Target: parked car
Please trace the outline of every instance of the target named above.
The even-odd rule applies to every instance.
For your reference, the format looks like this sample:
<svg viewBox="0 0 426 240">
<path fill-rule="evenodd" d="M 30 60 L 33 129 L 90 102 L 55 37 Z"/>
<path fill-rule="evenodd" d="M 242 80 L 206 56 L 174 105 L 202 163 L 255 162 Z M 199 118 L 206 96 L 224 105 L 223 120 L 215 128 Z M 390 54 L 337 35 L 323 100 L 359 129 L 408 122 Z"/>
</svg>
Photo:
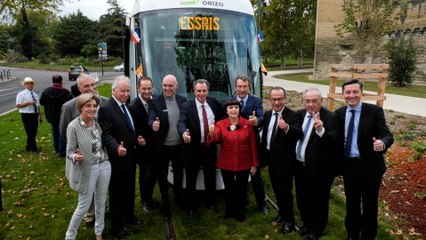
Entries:
<svg viewBox="0 0 426 240">
<path fill-rule="evenodd" d="M 119 65 L 118 65 L 113 68 L 113 71 L 118 72 L 124 72 L 124 64 L 123 63 Z"/>
<path fill-rule="evenodd" d="M 87 74 L 89 73 L 88 69 L 82 66 L 71 66 L 68 73 L 69 81 L 76 80 L 81 73 L 85 73 Z"/>
</svg>

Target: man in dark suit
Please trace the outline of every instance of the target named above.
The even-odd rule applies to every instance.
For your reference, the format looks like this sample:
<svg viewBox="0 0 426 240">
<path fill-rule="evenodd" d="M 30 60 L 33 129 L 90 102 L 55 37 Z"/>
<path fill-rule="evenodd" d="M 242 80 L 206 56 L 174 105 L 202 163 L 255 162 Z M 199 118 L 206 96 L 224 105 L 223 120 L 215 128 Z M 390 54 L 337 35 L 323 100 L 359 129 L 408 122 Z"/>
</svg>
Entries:
<svg viewBox="0 0 426 240">
<path fill-rule="evenodd" d="M 305 109 L 299 110 L 298 113 L 304 134 L 302 138 L 297 143 L 296 148 L 295 181 L 297 204 L 301 219 L 304 224 L 299 230 L 300 235 L 305 235 L 305 240 L 316 240 L 321 237 L 328 221 L 328 215 L 330 191 L 334 176 L 333 165 L 334 159 L 336 155 L 334 150 L 338 140 L 338 119 L 336 114 L 322 107 L 323 100 L 321 92 L 315 88 L 309 88 L 304 91 L 303 98 L 303 102 Z"/>
<path fill-rule="evenodd" d="M 242 75 L 238 75 L 235 79 L 236 96 L 235 97 L 241 104 L 241 108 L 240 115 L 245 118 L 248 119 L 256 134 L 257 145 L 259 148 L 260 144 L 259 126 L 262 126 L 263 122 L 263 110 L 262 101 L 259 97 L 249 94 L 250 88 L 250 80 L 248 76 Z M 266 206 L 265 197 L 265 193 L 263 181 L 261 173 L 261 168 L 266 167 L 265 161 L 259 156 L 260 161 L 259 168 L 255 175 L 252 175 L 251 178 L 252 187 L 256 200 L 257 205 L 259 209 L 264 215 L 268 215 L 269 211 Z"/>
<path fill-rule="evenodd" d="M 208 93 L 210 84 L 206 79 L 199 79 L 194 82 L 193 87 L 196 99 L 184 103 L 180 115 L 178 126 L 178 130 L 184 141 L 184 163 L 186 175 L 186 181 L 187 199 L 189 210 L 188 214 L 191 216 L 196 212 L 197 208 L 195 198 L 196 182 L 198 173 L 201 166 L 203 166 L 204 182 L 206 193 L 206 199 L 205 201 L 207 208 L 214 210 L 214 200 L 216 188 L 216 169 L 217 149 L 216 144 L 207 144 L 207 136 L 209 132 L 209 125 L 221 120 L 223 115 L 222 106 L 215 98 L 208 97 Z"/>
<path fill-rule="evenodd" d="M 187 99 L 184 97 L 177 94 L 178 84 L 176 77 L 172 75 L 166 75 L 163 79 L 162 85 L 163 89 L 163 93 L 152 100 L 149 109 L 149 117 L 148 124 L 154 132 L 153 136 L 154 148 L 155 153 L 158 157 L 156 161 L 158 172 L 158 179 L 162 200 L 163 216 L 170 216 L 170 211 L 167 176 L 168 175 L 169 161 L 172 161 L 173 175 L 173 185 L 174 199 L 177 205 L 184 208 L 182 188 L 183 172 L 182 145 L 182 139 L 177 130 L 177 125 L 183 104 Z"/>
<path fill-rule="evenodd" d="M 109 190 L 109 196 L 111 219 L 111 233 L 114 238 L 121 238 L 129 234 L 124 228 L 124 223 L 136 224 L 138 225 L 142 223 L 135 217 L 134 212 L 135 186 L 135 150 L 138 143 L 133 120 L 126 105 L 130 95 L 130 82 L 128 78 L 124 76 L 117 76 L 112 85 L 113 94 L 108 103 L 100 108 L 99 113 L 99 122 L 103 131 L 102 140 L 107 149 L 111 164 L 112 169 Z"/>
<path fill-rule="evenodd" d="M 268 160 L 269 164 L 268 170 L 271 183 L 276 198 L 279 211 L 279 216 L 274 220 L 278 223 L 282 223 L 282 233 L 286 234 L 295 230 L 295 222 L 293 206 L 293 193 L 292 195 L 296 143 L 303 135 L 299 120 L 298 115 L 295 111 L 285 106 L 286 98 L 286 91 L 281 87 L 275 87 L 271 89 L 269 98 L 272 110 L 265 112 L 264 118 L 261 147 L 263 153 L 262 157 Z"/>
<path fill-rule="evenodd" d="M 130 102 L 129 106 L 135 125 L 137 135 L 142 137 L 143 145 L 137 145 L 136 154 L 136 163 L 139 167 L 139 188 L 142 204 L 142 208 L 145 212 L 149 212 L 153 209 L 154 205 L 152 197 L 154 188 L 157 178 L 155 169 L 154 169 L 152 152 L 153 152 L 152 130 L 148 125 L 148 118 L 149 104 L 152 98 L 153 84 L 151 78 L 143 75 L 139 80 L 138 90 L 139 92 L 138 96 Z"/>
<path fill-rule="evenodd" d="M 346 198 L 346 212 L 345 225 L 349 239 L 375 239 L 377 232 L 378 198 L 381 181 L 386 168 L 383 155 L 386 151 L 394 142 L 393 136 L 389 130 L 385 118 L 383 109 L 375 105 L 361 102 L 363 90 L 363 83 L 357 79 L 352 79 L 345 82 L 342 86 L 342 92 L 347 105 L 336 110 L 339 120 L 341 139 L 343 154 L 343 168 L 344 186 Z"/>
</svg>

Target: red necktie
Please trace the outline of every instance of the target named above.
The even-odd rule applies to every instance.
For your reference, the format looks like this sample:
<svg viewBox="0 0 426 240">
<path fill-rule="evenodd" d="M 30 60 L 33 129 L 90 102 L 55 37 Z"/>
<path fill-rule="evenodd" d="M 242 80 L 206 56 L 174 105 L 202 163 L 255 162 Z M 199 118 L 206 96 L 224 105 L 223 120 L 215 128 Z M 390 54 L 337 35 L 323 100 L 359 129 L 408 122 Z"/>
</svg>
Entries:
<svg viewBox="0 0 426 240">
<path fill-rule="evenodd" d="M 203 123 L 204 127 L 204 143 L 207 148 L 209 144 L 207 142 L 207 136 L 209 133 L 209 128 L 207 115 L 204 104 L 200 106 L 202 106 Z"/>
</svg>

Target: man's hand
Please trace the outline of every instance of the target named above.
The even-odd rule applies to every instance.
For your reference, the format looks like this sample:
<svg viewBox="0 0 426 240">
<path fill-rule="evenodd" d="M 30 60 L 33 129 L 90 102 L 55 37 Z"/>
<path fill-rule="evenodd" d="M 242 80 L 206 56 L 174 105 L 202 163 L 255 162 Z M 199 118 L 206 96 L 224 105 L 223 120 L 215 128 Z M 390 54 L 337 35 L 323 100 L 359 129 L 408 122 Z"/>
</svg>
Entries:
<svg viewBox="0 0 426 240">
<path fill-rule="evenodd" d="M 138 144 L 142 146 L 145 146 L 146 144 L 146 142 L 144 138 L 142 137 L 144 136 L 139 135 L 138 138 Z"/>
<path fill-rule="evenodd" d="M 124 146 L 124 144 L 122 141 L 117 150 L 118 156 L 122 157 L 125 156 L 126 156 L 127 152 L 127 150 Z"/>
<path fill-rule="evenodd" d="M 285 131 L 288 131 L 289 126 L 282 117 L 282 115 L 280 115 L 280 117 L 277 123 L 279 128 Z"/>
<path fill-rule="evenodd" d="M 320 113 L 318 113 L 320 112 L 316 113 L 313 115 L 314 119 L 314 128 L 315 128 L 317 132 L 321 132 L 323 129 L 323 123 L 321 119 L 320 118 Z"/>
<path fill-rule="evenodd" d="M 256 116 L 256 112 L 254 111 L 253 110 L 252 115 L 249 116 L 249 122 L 251 126 L 258 126 L 258 118 Z"/>
<path fill-rule="evenodd" d="M 183 139 L 185 143 L 189 143 L 191 142 L 191 138 L 189 129 L 186 129 L 186 131 L 183 135 Z"/>
<path fill-rule="evenodd" d="M 379 140 L 374 137 L 372 138 L 373 142 L 373 145 L 374 151 L 380 152 L 384 150 L 385 148 L 385 147 L 384 143 L 380 140 Z"/>
<path fill-rule="evenodd" d="M 83 155 L 82 155 L 80 150 L 78 147 L 76 150 L 74 159 L 76 164 L 80 164 L 84 159 Z"/>
<path fill-rule="evenodd" d="M 153 123 L 152 128 L 154 132 L 157 132 L 159 130 L 160 126 L 160 121 L 158 117 L 156 117 L 155 121 Z"/>
</svg>

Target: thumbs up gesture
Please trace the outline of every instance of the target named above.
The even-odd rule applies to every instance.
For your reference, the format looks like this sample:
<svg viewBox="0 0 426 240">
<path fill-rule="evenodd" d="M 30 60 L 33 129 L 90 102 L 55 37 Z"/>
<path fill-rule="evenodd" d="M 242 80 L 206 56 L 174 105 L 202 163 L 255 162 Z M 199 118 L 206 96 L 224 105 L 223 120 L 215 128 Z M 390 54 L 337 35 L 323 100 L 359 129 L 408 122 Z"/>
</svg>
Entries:
<svg viewBox="0 0 426 240">
<path fill-rule="evenodd" d="M 186 130 L 183 135 L 183 139 L 185 143 L 189 143 L 191 142 L 191 138 L 189 129 L 186 129 Z"/>
<path fill-rule="evenodd" d="M 74 156 L 75 162 L 76 164 L 80 164 L 84 159 L 83 154 L 82 156 L 81 152 L 79 148 L 77 148 L 75 154 L 75 158 Z"/>
<path fill-rule="evenodd" d="M 249 122 L 251 126 L 258 126 L 258 118 L 256 116 L 256 112 L 254 111 L 253 110 L 252 115 L 249 116 Z"/>
<path fill-rule="evenodd" d="M 288 131 L 289 126 L 288 125 L 283 118 L 282 115 L 280 115 L 279 120 L 277 122 L 278 127 L 283 130 L 286 131 Z"/>
<path fill-rule="evenodd" d="M 118 156 L 123 157 L 121 156 L 126 156 L 127 152 L 127 150 L 124 146 L 124 144 L 122 140 L 117 150 Z"/>
<path fill-rule="evenodd" d="M 144 136 L 139 135 L 137 141 L 138 139 L 138 144 L 142 146 L 145 146 L 146 144 L 146 142 L 144 138 L 142 137 Z"/>
<path fill-rule="evenodd" d="M 152 128 L 154 132 L 157 132 L 159 130 L 160 126 L 160 121 L 158 117 L 156 117 L 155 121 L 153 123 Z"/>
<path fill-rule="evenodd" d="M 374 137 L 372 138 L 374 151 L 380 152 L 384 150 L 385 146 L 383 142 L 382 141 L 377 139 Z"/>
<path fill-rule="evenodd" d="M 213 135 L 215 130 L 215 123 L 213 120 L 213 123 L 209 125 L 209 131 L 210 135 Z"/>
<path fill-rule="evenodd" d="M 315 128 L 317 132 L 321 132 L 323 129 L 323 123 L 321 119 L 320 118 L 320 113 L 318 112 L 319 113 L 315 113 L 313 114 L 314 120 L 314 128 Z"/>
</svg>

